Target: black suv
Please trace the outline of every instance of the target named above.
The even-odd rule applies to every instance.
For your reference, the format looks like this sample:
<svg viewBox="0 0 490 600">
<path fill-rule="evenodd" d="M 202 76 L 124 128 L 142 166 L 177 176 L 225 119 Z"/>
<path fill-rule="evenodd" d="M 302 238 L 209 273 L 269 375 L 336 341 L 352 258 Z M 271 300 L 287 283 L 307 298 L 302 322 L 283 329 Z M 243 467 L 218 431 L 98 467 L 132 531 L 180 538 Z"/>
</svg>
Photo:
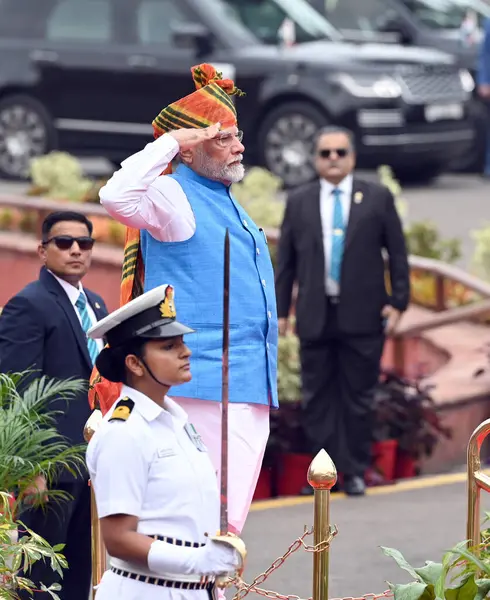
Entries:
<svg viewBox="0 0 490 600">
<path fill-rule="evenodd" d="M 282 178 L 287 186 L 303 183 L 314 176 L 312 165 L 313 137 L 318 128 L 329 123 L 341 124 L 356 131 L 360 166 L 371 167 L 384 163 L 391 164 L 401 178 L 431 179 L 455 158 L 467 152 L 474 134 L 467 120 L 467 103 L 474 85 L 470 74 L 453 64 L 451 56 L 435 50 L 379 45 L 344 44 L 341 34 L 304 0 L 0 0 L 0 175 L 20 179 L 28 174 L 29 158 L 57 148 L 79 155 L 103 156 L 116 163 L 151 140 L 151 121 L 163 106 L 193 90 L 189 67 L 199 62 L 212 62 L 248 93 L 239 103 L 240 127 L 244 130 L 248 164 L 262 164 Z M 286 24 L 295 28 L 296 45 L 277 44 Z"/>
<path fill-rule="evenodd" d="M 456 61 L 460 66 L 469 70 L 474 78 L 476 75 L 478 52 L 483 33 L 484 20 L 490 17 L 490 4 L 484 0 L 393 0 L 313 0 L 309 0 L 334 26 L 338 28 L 347 40 L 356 42 L 399 43 L 408 46 L 425 46 L 438 49 L 455 55 Z M 475 93 L 473 102 L 470 108 L 475 125 L 476 136 L 472 151 L 458 162 L 458 167 L 482 171 L 486 149 L 487 109 Z"/>
</svg>

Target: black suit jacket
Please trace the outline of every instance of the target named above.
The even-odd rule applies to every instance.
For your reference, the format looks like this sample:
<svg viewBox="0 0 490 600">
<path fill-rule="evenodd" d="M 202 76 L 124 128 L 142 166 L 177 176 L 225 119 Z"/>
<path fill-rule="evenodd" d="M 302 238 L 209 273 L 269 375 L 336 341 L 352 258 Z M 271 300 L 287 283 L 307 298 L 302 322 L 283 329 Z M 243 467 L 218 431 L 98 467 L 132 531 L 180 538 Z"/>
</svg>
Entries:
<svg viewBox="0 0 490 600">
<path fill-rule="evenodd" d="M 39 376 L 45 375 L 57 379 L 66 379 L 70 378 L 87 380 L 87 390 L 74 399 L 55 407 L 63 409 L 64 413 L 58 420 L 58 431 L 74 444 L 83 442 L 83 428 L 90 414 L 87 394 L 88 384 L 92 369 L 86 338 L 75 310 L 66 293 L 57 281 L 44 267 L 38 280 L 29 284 L 6 304 L 0 317 L 0 372 L 5 373 L 35 369 Z M 87 298 L 98 320 L 108 315 L 105 304 L 101 297 L 84 288 Z"/>
<path fill-rule="evenodd" d="M 381 310 L 387 302 L 403 312 L 409 303 L 409 267 L 404 235 L 392 194 L 383 186 L 354 178 L 353 189 L 342 263 L 338 312 L 339 330 L 358 335 L 380 333 L 382 326 Z M 287 317 L 290 311 L 293 286 L 294 282 L 298 282 L 298 295 L 296 309 L 296 325 L 298 336 L 306 340 L 316 340 L 322 333 L 326 317 L 325 264 L 320 206 L 320 182 L 316 181 L 289 193 L 278 249 L 276 273 L 276 291 L 279 317 Z M 389 298 L 385 285 L 385 268 L 382 254 L 383 248 L 388 252 L 392 292 Z M 362 201 L 355 202 L 356 193 L 358 199 L 362 193 Z"/>
</svg>

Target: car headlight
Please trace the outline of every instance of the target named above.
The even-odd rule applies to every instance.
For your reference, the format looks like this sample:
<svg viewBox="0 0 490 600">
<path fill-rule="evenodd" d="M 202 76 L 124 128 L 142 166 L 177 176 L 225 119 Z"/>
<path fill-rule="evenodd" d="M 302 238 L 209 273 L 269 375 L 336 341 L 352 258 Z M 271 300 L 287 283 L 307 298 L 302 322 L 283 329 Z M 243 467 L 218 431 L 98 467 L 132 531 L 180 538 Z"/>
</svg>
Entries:
<svg viewBox="0 0 490 600">
<path fill-rule="evenodd" d="M 378 77 L 357 75 L 353 76 L 348 74 L 338 74 L 332 78 L 351 94 L 357 97 L 368 98 L 399 98 L 402 94 L 402 90 L 399 84 L 393 78 L 386 76 L 382 76 Z"/>
<path fill-rule="evenodd" d="M 467 69 L 461 69 L 459 72 L 460 79 L 463 90 L 468 93 L 472 93 L 475 88 L 475 83 L 473 77 Z"/>
</svg>

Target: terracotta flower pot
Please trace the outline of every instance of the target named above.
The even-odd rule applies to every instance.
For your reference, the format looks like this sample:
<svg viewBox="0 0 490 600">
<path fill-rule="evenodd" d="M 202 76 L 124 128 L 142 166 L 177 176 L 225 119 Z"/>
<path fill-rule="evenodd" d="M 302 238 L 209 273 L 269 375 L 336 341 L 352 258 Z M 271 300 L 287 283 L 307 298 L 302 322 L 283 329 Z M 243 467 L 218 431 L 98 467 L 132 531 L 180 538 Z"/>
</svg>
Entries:
<svg viewBox="0 0 490 600">
<path fill-rule="evenodd" d="M 308 485 L 307 478 L 308 469 L 313 458 L 311 454 L 284 454 L 281 458 L 279 466 L 278 479 L 278 487 L 277 491 L 279 496 L 295 496 L 300 495 L 302 489 Z"/>
<path fill-rule="evenodd" d="M 271 469 L 266 467 L 262 467 L 257 483 L 254 494 L 253 500 L 260 500 L 269 499 L 271 496 Z"/>
<path fill-rule="evenodd" d="M 398 444 L 396 440 L 385 440 L 373 443 L 373 469 L 377 472 L 381 474 L 385 482 L 392 482 L 395 478 L 395 469 Z"/>
<path fill-rule="evenodd" d="M 412 478 L 417 475 L 417 464 L 414 458 L 407 452 L 398 448 L 397 450 L 395 468 L 395 479 L 399 479 Z"/>
</svg>

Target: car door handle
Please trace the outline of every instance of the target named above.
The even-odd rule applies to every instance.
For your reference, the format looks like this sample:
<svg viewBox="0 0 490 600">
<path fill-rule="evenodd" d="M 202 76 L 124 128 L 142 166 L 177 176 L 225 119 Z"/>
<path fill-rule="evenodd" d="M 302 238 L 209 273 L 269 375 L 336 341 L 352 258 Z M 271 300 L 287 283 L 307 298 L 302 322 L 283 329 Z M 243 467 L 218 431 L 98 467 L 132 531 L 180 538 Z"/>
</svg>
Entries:
<svg viewBox="0 0 490 600">
<path fill-rule="evenodd" d="M 133 68 L 153 68 L 157 66 L 157 60 L 154 56 L 140 55 L 133 55 L 128 58 L 128 65 Z"/>
<path fill-rule="evenodd" d="M 30 54 L 30 58 L 33 62 L 40 63 L 47 63 L 54 64 L 59 61 L 59 56 L 56 52 L 48 50 L 42 50 L 38 49 L 31 52 Z"/>
</svg>

